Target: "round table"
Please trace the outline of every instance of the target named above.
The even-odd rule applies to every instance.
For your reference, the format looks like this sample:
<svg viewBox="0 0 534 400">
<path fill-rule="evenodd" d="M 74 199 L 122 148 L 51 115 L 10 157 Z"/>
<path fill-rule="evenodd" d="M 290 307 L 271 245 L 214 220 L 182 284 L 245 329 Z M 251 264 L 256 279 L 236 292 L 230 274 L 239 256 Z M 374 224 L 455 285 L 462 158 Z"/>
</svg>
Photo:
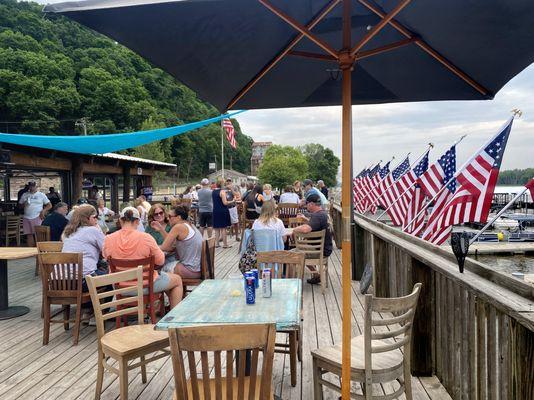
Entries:
<svg viewBox="0 0 534 400">
<path fill-rule="evenodd" d="M 8 260 L 22 259 L 36 256 L 38 253 L 37 248 L 27 247 L 0 247 L 0 320 L 11 319 L 28 313 L 30 308 L 23 306 L 9 306 L 8 287 L 8 274 L 7 272 Z"/>
</svg>

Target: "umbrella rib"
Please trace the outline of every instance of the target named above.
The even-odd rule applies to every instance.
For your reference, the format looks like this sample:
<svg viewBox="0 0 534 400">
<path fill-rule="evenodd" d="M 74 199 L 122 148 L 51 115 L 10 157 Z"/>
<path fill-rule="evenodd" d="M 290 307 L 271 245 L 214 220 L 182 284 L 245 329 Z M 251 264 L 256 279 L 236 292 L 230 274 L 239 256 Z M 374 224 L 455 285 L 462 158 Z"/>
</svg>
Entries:
<svg viewBox="0 0 534 400">
<path fill-rule="evenodd" d="M 301 51 L 289 51 L 288 55 L 301 57 L 315 59 L 317 60 L 335 62 L 339 60 L 329 55 L 317 53 Z"/>
<path fill-rule="evenodd" d="M 468 84 L 481 94 L 486 95 L 491 94 L 488 90 L 440 54 L 422 39 L 415 40 L 415 44 L 419 47 Z M 398 22 L 393 19 L 387 22 L 399 32 L 408 38 L 414 37 L 414 34 Z M 356 0 L 383 19 L 387 14 L 371 4 L 366 0 Z"/>
<path fill-rule="evenodd" d="M 393 50 L 421 40 L 417 37 L 413 36 L 413 37 L 402 40 L 383 46 L 370 50 L 356 53 L 356 61 L 392 50 Z"/>
<path fill-rule="evenodd" d="M 303 33 L 300 33 L 279 53 L 239 91 L 235 97 L 228 103 L 227 109 L 231 109 L 247 92 L 251 90 L 253 86 L 265 76 L 268 72 L 284 58 L 305 36 Z M 313 29 L 325 16 L 331 12 L 336 5 L 340 3 L 341 0 L 332 0 L 307 24 L 306 28 L 309 30 Z"/>
<path fill-rule="evenodd" d="M 350 54 L 353 56 L 359 51 L 374 37 L 401 11 L 412 1 L 410 0 L 404 0 L 396 6 L 389 14 L 383 16 L 380 22 L 373 27 L 360 41 L 360 42 L 353 47 Z"/>
</svg>

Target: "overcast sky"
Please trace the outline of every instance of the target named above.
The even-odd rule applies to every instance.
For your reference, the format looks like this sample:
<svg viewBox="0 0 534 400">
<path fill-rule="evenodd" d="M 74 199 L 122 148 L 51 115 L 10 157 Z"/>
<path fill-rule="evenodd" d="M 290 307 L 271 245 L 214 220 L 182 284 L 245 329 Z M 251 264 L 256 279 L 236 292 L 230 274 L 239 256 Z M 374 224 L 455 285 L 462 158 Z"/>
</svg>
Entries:
<svg viewBox="0 0 534 400">
<path fill-rule="evenodd" d="M 497 131 L 510 115 L 510 110 L 517 108 L 523 110 L 523 117 L 515 120 L 502 165 L 503 169 L 534 167 L 534 163 L 531 158 L 534 154 L 534 64 L 509 82 L 492 101 L 469 101 L 410 103 L 353 107 L 354 169 L 358 171 L 372 163 L 390 160 L 394 155 L 398 163 L 410 151 L 412 160 L 423 152 L 430 141 L 435 145 L 430 157 L 433 162 L 458 138 L 464 134 L 468 135 L 457 148 L 459 166 L 491 136 Z M 339 157 L 341 150 L 341 109 L 337 107 L 315 107 L 307 108 L 248 111 L 238 117 L 242 130 L 256 141 L 272 141 L 277 144 L 297 146 L 312 142 L 320 143 L 331 148 Z M 54 3 L 60 0 L 41 1 L 40 3 Z"/>
</svg>

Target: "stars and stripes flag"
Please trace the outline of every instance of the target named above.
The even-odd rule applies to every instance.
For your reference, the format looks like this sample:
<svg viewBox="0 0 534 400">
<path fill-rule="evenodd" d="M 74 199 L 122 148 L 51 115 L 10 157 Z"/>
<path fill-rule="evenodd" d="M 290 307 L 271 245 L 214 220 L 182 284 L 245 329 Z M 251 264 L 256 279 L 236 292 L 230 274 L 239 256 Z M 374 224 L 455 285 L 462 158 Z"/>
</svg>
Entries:
<svg viewBox="0 0 534 400">
<path fill-rule="evenodd" d="M 369 173 L 369 169 L 368 168 L 364 168 L 353 180 L 353 196 L 354 198 L 353 203 L 358 212 L 362 212 L 358 209 L 359 202 L 360 203 L 364 196 L 363 190 L 363 186 L 361 184 L 362 181 L 365 176 Z"/>
<path fill-rule="evenodd" d="M 221 120 L 221 124 L 223 129 L 226 133 L 227 140 L 228 140 L 230 144 L 233 149 L 236 149 L 237 145 L 237 143 L 235 137 L 235 130 L 233 125 L 230 119 L 226 118 Z"/>
<path fill-rule="evenodd" d="M 356 208 L 359 212 L 363 214 L 371 206 L 372 209 L 371 203 L 369 199 L 368 194 L 370 192 L 373 179 L 377 174 L 380 169 L 380 163 L 378 163 L 370 170 L 367 173 L 359 182 L 360 190 L 361 195 L 357 204 L 356 203 Z M 376 212 L 376 208 L 374 211 Z"/>
<path fill-rule="evenodd" d="M 388 210 L 387 212 L 391 219 L 394 225 L 401 226 L 401 219 L 393 210 L 392 206 L 395 201 L 403 192 L 398 190 L 400 189 L 394 184 L 410 170 L 409 156 L 407 156 L 404 161 L 395 168 L 381 183 L 381 190 L 383 194 L 381 200 L 381 206 Z"/>
<path fill-rule="evenodd" d="M 531 198 L 534 202 L 534 179 L 532 179 L 524 186 L 530 191 Z"/>
<path fill-rule="evenodd" d="M 372 181 L 371 189 L 367 195 L 369 199 L 370 205 L 370 209 L 373 214 L 377 211 L 378 201 L 382 193 L 380 190 L 380 184 L 386 177 L 390 172 L 389 165 L 390 165 L 390 161 L 383 166 L 385 167 L 380 168 L 378 172 L 374 177 Z"/>
<path fill-rule="evenodd" d="M 501 163 L 513 121 L 513 116 L 501 131 L 493 137 L 491 141 L 470 160 L 457 176 L 458 187 L 455 193 L 434 218 L 436 222 L 433 226 L 428 226 L 424 233 L 423 238 L 435 244 L 440 245 L 447 239 L 454 225 L 469 222 L 486 222 L 490 209 Z M 431 218 L 436 212 L 432 209 Z"/>
</svg>

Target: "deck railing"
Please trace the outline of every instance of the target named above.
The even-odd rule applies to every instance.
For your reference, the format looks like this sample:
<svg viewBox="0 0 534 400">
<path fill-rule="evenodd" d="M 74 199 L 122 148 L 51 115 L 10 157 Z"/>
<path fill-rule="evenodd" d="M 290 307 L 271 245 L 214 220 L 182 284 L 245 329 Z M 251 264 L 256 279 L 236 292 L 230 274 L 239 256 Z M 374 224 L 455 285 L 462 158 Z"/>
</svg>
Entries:
<svg viewBox="0 0 534 400">
<path fill-rule="evenodd" d="M 439 247 L 363 216 L 356 214 L 354 230 L 353 277 L 358 280 L 366 264 L 373 265 L 373 283 L 375 295 L 382 297 L 400 296 L 408 294 L 416 282 L 422 282 L 423 286 L 414 323 L 414 342 L 412 348 L 412 374 L 422 376 L 435 374 L 453 399 L 534 399 L 534 286 L 497 272 L 482 264 L 470 259 L 466 260 L 466 270 L 463 274 L 459 273 L 455 257 L 448 248 Z M 341 209 L 334 205 L 331 210 L 335 237 L 341 234 Z"/>
</svg>

